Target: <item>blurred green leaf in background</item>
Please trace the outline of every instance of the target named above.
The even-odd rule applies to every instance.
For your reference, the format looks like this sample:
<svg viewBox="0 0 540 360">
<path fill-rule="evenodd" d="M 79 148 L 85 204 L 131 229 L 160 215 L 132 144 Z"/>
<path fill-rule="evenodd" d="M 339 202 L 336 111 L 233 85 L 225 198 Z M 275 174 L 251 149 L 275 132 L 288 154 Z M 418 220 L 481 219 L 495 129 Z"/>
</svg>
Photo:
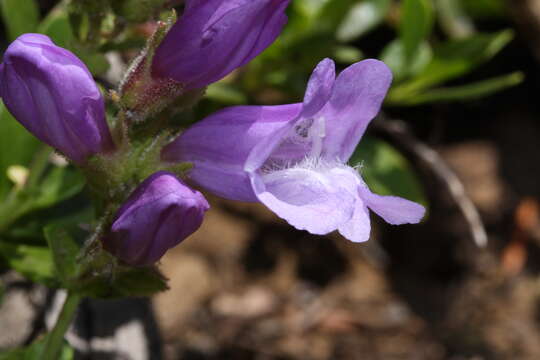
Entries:
<svg viewBox="0 0 540 360">
<path fill-rule="evenodd" d="M 39 9 L 35 0 L 1 0 L 0 5 L 1 3 L 2 18 L 7 30 L 10 40 L 14 40 L 19 36 L 26 33 L 36 32 L 39 22 Z"/>
</svg>

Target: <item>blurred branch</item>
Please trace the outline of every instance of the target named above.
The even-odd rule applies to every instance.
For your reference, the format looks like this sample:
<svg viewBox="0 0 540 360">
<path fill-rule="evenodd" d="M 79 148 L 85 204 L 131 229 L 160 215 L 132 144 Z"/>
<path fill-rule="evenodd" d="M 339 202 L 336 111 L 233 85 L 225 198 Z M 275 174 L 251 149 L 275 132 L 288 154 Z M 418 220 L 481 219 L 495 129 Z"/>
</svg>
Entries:
<svg viewBox="0 0 540 360">
<path fill-rule="evenodd" d="M 471 200 L 467 195 L 463 184 L 451 168 L 447 165 L 445 161 L 436 151 L 420 141 L 413 136 L 408 129 L 407 125 L 403 121 L 395 120 L 387 120 L 381 117 L 373 123 L 373 127 L 392 138 L 396 143 L 415 156 L 425 164 L 447 187 L 449 193 L 456 203 L 468 225 L 473 239 L 478 248 L 487 246 L 487 234 L 479 214 L 475 206 Z"/>
</svg>

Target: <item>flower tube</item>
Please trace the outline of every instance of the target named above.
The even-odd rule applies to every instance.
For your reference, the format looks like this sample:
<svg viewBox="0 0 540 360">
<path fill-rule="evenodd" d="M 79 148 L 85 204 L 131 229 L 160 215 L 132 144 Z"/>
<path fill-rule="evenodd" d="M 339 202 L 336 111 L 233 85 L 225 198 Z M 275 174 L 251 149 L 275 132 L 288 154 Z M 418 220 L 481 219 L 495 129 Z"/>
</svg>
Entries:
<svg viewBox="0 0 540 360">
<path fill-rule="evenodd" d="M 315 69 L 309 81 L 303 103 L 277 106 L 244 106 L 227 108 L 212 115 L 191 127 L 165 148 L 162 154 L 163 160 L 171 162 L 191 162 L 194 166 L 189 176 L 193 182 L 225 198 L 246 201 L 260 201 L 276 214 L 297 228 L 316 234 L 325 234 L 337 230 L 350 241 L 361 242 L 369 239 L 370 229 L 369 208 L 390 224 L 418 223 L 426 210 L 420 205 L 408 200 L 392 196 L 381 196 L 371 192 L 357 171 L 346 164 L 364 133 L 369 123 L 377 114 L 391 82 L 391 72 L 385 64 L 376 60 L 365 60 L 349 66 L 336 79 L 334 62 L 326 58 Z"/>
<path fill-rule="evenodd" d="M 290 0 L 236 0 L 232 1 L 214 0 L 187 0 L 184 13 L 172 27 L 156 50 L 152 65 L 153 74 L 159 78 L 169 78 L 183 84 L 185 90 L 200 88 L 219 80 L 237 68 L 246 64 L 268 47 L 277 38 L 288 19 L 284 12 Z"/>
</svg>

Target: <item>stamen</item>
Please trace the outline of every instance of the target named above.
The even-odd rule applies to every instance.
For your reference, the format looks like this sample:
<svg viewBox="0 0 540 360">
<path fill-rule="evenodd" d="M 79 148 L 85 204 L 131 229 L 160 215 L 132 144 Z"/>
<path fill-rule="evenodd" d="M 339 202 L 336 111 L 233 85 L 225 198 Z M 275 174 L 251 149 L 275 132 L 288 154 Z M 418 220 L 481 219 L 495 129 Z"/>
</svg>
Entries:
<svg viewBox="0 0 540 360">
<path fill-rule="evenodd" d="M 322 152 L 323 142 L 324 137 L 326 136 L 325 121 L 324 117 L 318 117 L 313 123 L 309 130 L 309 137 L 312 142 L 312 147 L 310 153 L 310 157 L 315 158 L 320 156 Z"/>
</svg>

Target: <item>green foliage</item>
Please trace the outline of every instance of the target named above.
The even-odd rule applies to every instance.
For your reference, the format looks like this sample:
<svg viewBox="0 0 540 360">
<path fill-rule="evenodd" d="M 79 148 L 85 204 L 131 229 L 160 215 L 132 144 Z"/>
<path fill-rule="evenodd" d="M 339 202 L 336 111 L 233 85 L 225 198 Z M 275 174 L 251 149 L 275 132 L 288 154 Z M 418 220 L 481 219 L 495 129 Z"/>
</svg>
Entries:
<svg viewBox="0 0 540 360">
<path fill-rule="evenodd" d="M 43 360 L 42 352 L 43 352 L 45 343 L 46 337 L 25 348 L 20 348 L 12 350 L 5 352 L 0 352 L 0 360 Z M 66 342 L 63 347 L 60 355 L 56 360 L 74 360 L 74 351 Z"/>
<path fill-rule="evenodd" d="M 150 19 L 163 8 L 168 0 L 114 0 L 110 3 L 116 14 L 124 18 L 128 21 L 137 23 L 146 21 Z"/>
<path fill-rule="evenodd" d="M 440 97 L 432 98 L 425 94 L 435 86 L 447 81 L 452 80 L 469 73 L 482 64 L 494 57 L 513 37 L 513 33 L 507 30 L 492 34 L 476 34 L 466 38 L 453 40 L 440 44 L 433 49 L 433 56 L 431 60 L 416 76 L 395 85 L 391 90 L 387 98 L 387 103 L 397 105 L 418 104 L 432 100 L 439 101 Z M 501 86 L 496 87 L 488 86 L 486 91 L 482 92 L 486 87 L 476 87 L 475 97 L 483 96 L 505 87 Z M 469 92 L 454 91 L 454 96 L 446 100 L 467 99 Z M 513 82 L 507 83 L 513 85 L 517 84 L 515 77 Z"/>
<path fill-rule="evenodd" d="M 76 226 L 68 226 L 64 225 L 48 225 L 44 230 L 45 236 L 52 252 L 56 271 L 63 287 L 85 296 L 107 298 L 111 298 L 131 296 L 148 296 L 167 289 L 166 281 L 156 269 L 150 267 L 144 268 L 135 268 L 124 266 L 118 263 L 116 259 L 102 248 L 99 240 L 94 240 L 90 243 L 85 242 L 89 235 Z"/>
<path fill-rule="evenodd" d="M 337 29 L 336 35 L 338 40 L 342 42 L 347 42 L 355 39 L 367 33 L 378 25 L 381 24 L 391 7 L 391 0 L 366 0 L 353 5 Z"/>
<path fill-rule="evenodd" d="M 429 90 L 404 99 L 398 103 L 403 106 L 418 105 L 425 103 L 460 101 L 465 101 L 474 99 L 484 97 L 507 88 L 520 84 L 524 78 L 523 72 L 515 72 L 510 74 L 461 86 L 457 86 L 445 88 L 443 87 Z M 394 100 L 390 96 L 389 101 Z"/>
<path fill-rule="evenodd" d="M 91 46 L 81 43 L 76 39 L 69 17 L 66 7 L 62 6 L 58 6 L 51 11 L 40 24 L 38 28 L 39 32 L 45 34 L 51 38 L 57 45 L 68 49 L 75 53 L 86 65 L 93 74 L 104 74 L 109 68 L 109 64 L 103 53 L 101 53 L 96 49 Z"/>
<path fill-rule="evenodd" d="M 430 0 L 403 0 L 401 19 L 399 29 L 399 37 L 403 47 L 403 53 L 406 64 L 412 64 L 419 53 L 419 49 L 424 41 L 430 34 L 434 19 L 433 8 Z"/>
<path fill-rule="evenodd" d="M 217 102 L 221 104 L 230 105 L 241 105 L 247 103 L 247 98 L 242 91 L 239 90 L 232 85 L 224 82 L 217 82 L 209 86 L 206 91 L 206 97 L 213 101 Z"/>
<path fill-rule="evenodd" d="M 1 0 L 0 4 L 2 13 L 2 18 L 10 39 L 13 40 L 22 34 L 36 31 L 39 21 L 39 9 L 35 0 Z"/>
<path fill-rule="evenodd" d="M 461 5 L 472 17 L 479 18 L 496 18 L 505 17 L 507 9 L 507 6 L 509 6 L 505 0 L 459 0 Z"/>
<path fill-rule="evenodd" d="M 80 267 L 77 260 L 81 253 L 82 245 L 69 235 L 64 226 L 50 225 L 44 228 L 45 236 L 52 253 L 52 257 L 59 280 L 65 285 L 72 279 L 78 277 L 80 272 Z"/>
<path fill-rule="evenodd" d="M 36 168 L 31 167 L 29 178 L 25 186 L 20 188 L 14 187 L 6 200 L 0 204 L 0 235 L 10 225 L 14 223 L 17 219 L 27 214 L 40 209 L 45 209 L 63 201 L 80 192 L 84 186 L 84 177 L 78 172 L 73 169 L 65 167 L 54 167 L 47 173 L 44 168 L 40 171 Z M 32 169 L 38 178 L 32 183 Z M 47 156 L 44 160 L 40 158 L 40 163 L 48 160 Z M 36 172 L 46 172 L 42 176 Z"/>
<path fill-rule="evenodd" d="M 405 53 L 405 48 L 403 42 L 397 39 L 387 45 L 380 56 L 382 61 L 388 65 L 392 71 L 394 76 L 394 81 L 398 82 L 402 80 L 415 75 L 423 71 L 433 58 L 433 53 L 431 48 L 427 42 L 420 43 L 419 47 L 416 51 L 416 55 L 412 58 L 411 62 L 408 62 Z"/>
<path fill-rule="evenodd" d="M 385 105 L 414 106 L 432 102 L 449 101 L 464 101 L 484 96 L 517 84 L 520 76 L 504 75 L 469 85 L 461 84 L 466 87 L 454 89 L 444 84 L 465 76 L 500 53 L 513 37 L 512 31 L 504 30 L 494 33 L 477 33 L 468 11 L 471 2 L 464 0 L 406 0 L 399 2 L 384 0 L 343 1 L 339 0 L 295 0 L 290 6 L 289 23 L 278 40 L 246 68 L 239 78 L 239 90 L 243 91 L 248 102 L 280 103 L 291 99 L 300 100 L 304 90 L 305 83 L 314 66 L 324 57 L 334 58 L 341 67 L 374 55 L 359 47 L 361 37 L 370 36 L 370 31 L 378 27 L 394 28 L 395 37 L 389 41 L 380 45 L 382 52 L 377 56 L 393 70 L 394 82 Z M 432 33 L 436 21 L 448 35 L 446 39 Z M 435 96 L 428 96 L 432 90 L 436 90 Z M 235 99 L 240 99 L 240 94 L 234 94 Z M 485 0 L 493 4 L 498 2 L 494 0 Z M 273 96 L 268 96 L 270 88 Z M 221 103 L 233 103 L 217 100 Z"/>
<path fill-rule="evenodd" d="M 33 246 L 21 244 L 11 244 L 0 239 L 0 253 L 9 266 L 33 282 L 40 283 L 53 287 L 60 285 L 55 278 L 55 274 L 54 267 L 50 250 L 46 247 L 40 246 Z"/>
<path fill-rule="evenodd" d="M 10 166 L 15 165 L 27 166 L 30 162 L 34 154 L 40 145 L 39 141 L 18 123 L 10 114 L 2 103 L 0 103 L 0 200 L 4 200 L 12 185 L 7 175 L 7 170 Z"/>
<path fill-rule="evenodd" d="M 4 105 L 0 103 L 0 255 L 11 268 L 17 271 L 32 281 L 52 286 L 57 286 L 50 250 L 39 241 L 42 237 L 41 232 L 45 221 L 59 221 L 58 217 L 53 219 L 47 216 L 32 218 L 32 214 L 42 209 L 47 209 L 49 213 L 52 208 L 80 192 L 84 185 L 84 179 L 82 175 L 70 167 L 55 167 L 49 161 L 51 150 L 43 145 L 29 133 L 9 114 Z M 21 179 L 10 179 L 7 174 L 16 167 L 21 169 Z M 26 221 L 22 225 L 17 225 L 18 220 L 26 217 Z M 27 239 L 32 238 L 31 242 L 21 241 L 21 237 Z"/>
</svg>

